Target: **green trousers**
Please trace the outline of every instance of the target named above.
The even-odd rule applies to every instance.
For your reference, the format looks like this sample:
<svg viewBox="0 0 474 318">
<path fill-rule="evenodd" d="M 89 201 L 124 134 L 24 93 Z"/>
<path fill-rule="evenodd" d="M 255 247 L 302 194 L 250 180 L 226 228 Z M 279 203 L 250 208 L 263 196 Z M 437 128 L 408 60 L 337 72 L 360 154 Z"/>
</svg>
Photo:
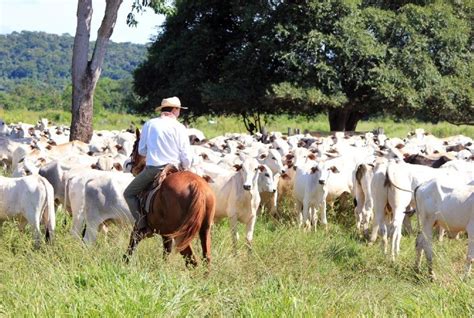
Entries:
<svg viewBox="0 0 474 318">
<path fill-rule="evenodd" d="M 149 187 L 153 182 L 157 174 L 163 170 L 163 166 L 158 167 L 152 166 L 146 166 L 132 181 L 125 190 L 123 194 L 126 201 L 129 207 L 131 213 L 135 220 L 138 229 L 144 228 L 146 225 L 146 220 L 145 215 L 141 214 L 139 206 L 140 203 L 138 198 L 138 194 Z"/>
</svg>

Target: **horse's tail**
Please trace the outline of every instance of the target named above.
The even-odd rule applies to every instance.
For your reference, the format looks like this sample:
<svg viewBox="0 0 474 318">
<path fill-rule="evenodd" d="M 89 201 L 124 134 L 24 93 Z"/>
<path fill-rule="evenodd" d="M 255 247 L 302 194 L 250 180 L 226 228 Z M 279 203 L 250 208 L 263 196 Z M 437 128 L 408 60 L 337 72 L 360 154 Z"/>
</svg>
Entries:
<svg viewBox="0 0 474 318">
<path fill-rule="evenodd" d="M 167 236 L 170 238 L 174 238 L 181 237 L 181 239 L 176 247 L 177 250 L 181 252 L 183 250 L 189 245 L 195 236 L 199 231 L 201 227 L 206 214 L 207 209 L 206 205 L 207 197 L 207 192 L 201 189 L 200 188 L 198 183 L 195 181 L 190 183 L 192 201 L 190 203 L 187 217 L 181 226 L 174 232 Z"/>
</svg>

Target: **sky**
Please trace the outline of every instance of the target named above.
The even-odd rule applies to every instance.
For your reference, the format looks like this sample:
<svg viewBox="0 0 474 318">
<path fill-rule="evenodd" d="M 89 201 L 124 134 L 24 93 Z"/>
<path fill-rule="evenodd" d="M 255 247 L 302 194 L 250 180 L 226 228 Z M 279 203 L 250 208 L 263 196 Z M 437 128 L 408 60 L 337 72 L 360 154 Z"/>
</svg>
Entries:
<svg viewBox="0 0 474 318">
<path fill-rule="evenodd" d="M 62 34 L 67 33 L 74 37 L 77 21 L 76 17 L 77 5 L 77 0 L 0 0 L 0 34 L 8 34 L 14 31 L 41 31 L 54 34 Z M 150 8 L 145 13 L 136 15 L 138 22 L 138 27 L 129 27 L 126 23 L 126 16 L 130 11 L 132 0 L 124 0 L 119 10 L 118 15 L 117 22 L 110 40 L 117 42 L 129 42 L 143 44 L 150 42 L 150 38 L 157 34 L 157 28 L 164 20 L 163 16 L 155 14 Z M 100 25 L 105 7 L 105 0 L 92 0 L 93 9 L 91 41 L 95 40 L 97 35 L 97 31 Z"/>
</svg>

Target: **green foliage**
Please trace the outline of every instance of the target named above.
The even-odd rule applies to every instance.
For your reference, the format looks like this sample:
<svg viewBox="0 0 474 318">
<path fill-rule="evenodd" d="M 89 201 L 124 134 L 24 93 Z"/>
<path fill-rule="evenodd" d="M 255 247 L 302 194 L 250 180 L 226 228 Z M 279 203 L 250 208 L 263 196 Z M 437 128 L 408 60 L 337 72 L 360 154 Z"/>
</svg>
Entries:
<svg viewBox="0 0 474 318">
<path fill-rule="evenodd" d="M 24 31 L 20 33 L 14 32 L 8 35 L 0 35 L 0 107 L 8 111 L 17 110 L 37 111 L 47 109 L 70 111 L 72 100 L 72 94 L 70 70 L 72 47 L 74 38 L 66 34 L 60 36 L 41 32 L 33 32 Z M 144 57 L 145 53 L 145 46 L 131 43 L 115 43 L 110 41 L 104 63 L 102 76 L 97 85 L 94 100 L 96 113 L 100 113 L 106 110 L 118 112 L 130 111 L 138 101 L 137 97 L 132 90 L 132 72 Z"/>
<path fill-rule="evenodd" d="M 156 41 L 149 49 L 148 58 L 135 72 L 135 89 L 138 95 L 145 99 L 140 111 L 151 110 L 165 96 L 179 96 L 184 104 L 189 105 L 195 115 L 210 113 L 239 113 L 248 109 L 254 109 L 261 105 L 268 84 L 265 75 L 269 57 L 268 46 L 262 47 L 263 43 L 267 43 L 271 39 L 260 37 L 262 24 L 266 19 L 269 4 L 265 2 L 248 2 L 244 5 L 238 1 L 202 1 L 176 1 L 176 14 L 168 16 Z"/>
<path fill-rule="evenodd" d="M 72 88 L 71 84 L 67 85 L 63 90 L 55 89 L 49 85 L 39 81 L 26 80 L 14 86 L 12 90 L 4 92 L 0 91 L 0 106 L 6 110 L 10 111 L 14 110 L 27 111 L 38 111 L 46 109 L 69 111 L 71 107 L 72 95 Z M 131 110 L 138 103 L 137 96 L 133 93 L 131 79 L 115 80 L 106 77 L 102 77 L 99 81 L 97 85 L 94 97 L 94 105 L 95 113 L 103 113 L 105 110 L 117 112 L 126 112 Z"/>
<path fill-rule="evenodd" d="M 38 32 L 23 31 L 0 36 L 0 91 L 9 91 L 19 84 L 26 80 L 31 80 L 46 83 L 56 89 L 61 90 L 65 88 L 71 80 L 71 65 L 74 37 L 67 34 L 57 35 Z M 103 67 L 102 76 L 115 80 L 130 79 L 132 72 L 144 58 L 146 50 L 146 46 L 138 44 L 109 42 Z M 91 51 L 94 45 L 90 45 Z"/>
<path fill-rule="evenodd" d="M 341 0 L 296 2 L 285 1 L 248 3 L 244 6 L 238 1 L 219 2 L 202 0 L 176 2 L 176 12 L 167 18 L 163 28 L 150 48 L 148 58 L 135 72 L 135 90 L 143 100 L 140 111 L 151 109 L 163 96 L 174 95 L 181 96 L 197 115 L 207 113 L 250 113 L 277 114 L 282 112 L 311 114 L 330 111 L 331 128 L 353 129 L 358 120 L 369 115 L 392 114 L 398 117 L 409 118 L 415 116 L 422 120 L 436 122 L 442 120 L 458 123 L 472 124 L 474 119 L 473 81 L 472 24 L 472 4 L 467 1 L 345 1 Z"/>
</svg>

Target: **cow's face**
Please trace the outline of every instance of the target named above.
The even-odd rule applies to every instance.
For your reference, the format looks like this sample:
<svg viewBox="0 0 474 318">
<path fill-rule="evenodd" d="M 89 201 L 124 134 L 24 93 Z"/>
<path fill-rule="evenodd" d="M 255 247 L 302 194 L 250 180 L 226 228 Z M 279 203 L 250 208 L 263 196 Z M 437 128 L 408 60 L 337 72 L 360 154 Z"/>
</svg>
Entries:
<svg viewBox="0 0 474 318">
<path fill-rule="evenodd" d="M 258 188 L 259 192 L 276 192 L 276 185 L 273 174 L 271 170 L 268 166 L 264 165 L 260 165 L 258 169 L 259 169 L 258 184 Z"/>
<path fill-rule="evenodd" d="M 244 190 L 249 191 L 253 189 L 257 186 L 257 181 L 259 173 L 259 164 L 257 160 L 253 158 L 249 158 L 245 159 L 241 166 L 240 173 L 242 174 L 243 180 L 243 186 Z"/>
<path fill-rule="evenodd" d="M 275 149 L 270 149 L 267 155 L 264 154 L 260 156 L 260 162 L 270 168 L 271 170 L 274 174 L 279 173 L 284 174 L 285 170 L 280 153 Z"/>
<path fill-rule="evenodd" d="M 296 170 L 297 167 L 300 167 L 306 164 L 307 162 L 312 161 L 314 162 L 316 159 L 316 155 L 310 152 L 308 149 L 304 148 L 298 148 L 294 150 L 294 155 L 293 164 L 294 162 L 293 168 Z"/>
<path fill-rule="evenodd" d="M 319 168 L 320 170 L 319 184 L 324 186 L 325 185 L 326 185 L 328 180 L 333 173 L 339 173 L 339 171 L 336 166 L 324 167 L 324 166 Z"/>
<path fill-rule="evenodd" d="M 275 173 L 285 173 L 285 169 L 283 165 L 283 161 L 281 155 L 278 151 L 274 149 L 270 149 L 269 152 L 268 156 L 269 160 L 269 164 L 267 164 L 274 174 Z"/>
<path fill-rule="evenodd" d="M 279 138 L 275 138 L 272 142 L 272 147 L 279 152 L 281 156 L 283 156 L 287 154 L 287 150 L 289 147 L 288 143 L 284 140 Z"/>
</svg>

